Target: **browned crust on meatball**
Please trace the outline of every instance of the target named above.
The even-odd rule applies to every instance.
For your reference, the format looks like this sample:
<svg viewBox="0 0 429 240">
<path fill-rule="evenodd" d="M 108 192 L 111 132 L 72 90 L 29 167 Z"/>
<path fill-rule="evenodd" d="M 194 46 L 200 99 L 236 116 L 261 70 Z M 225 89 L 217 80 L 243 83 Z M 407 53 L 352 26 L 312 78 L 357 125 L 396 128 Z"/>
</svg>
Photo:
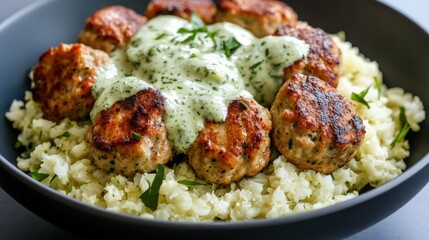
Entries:
<svg viewBox="0 0 429 240">
<path fill-rule="evenodd" d="M 165 99 L 159 91 L 154 89 L 148 88 L 122 101 L 117 102 L 108 109 L 103 111 L 97 115 L 93 125 L 86 136 L 94 162 L 100 168 L 107 171 L 111 171 L 126 176 L 132 176 L 136 173 L 152 172 L 156 169 L 158 164 L 165 164 L 170 161 L 173 155 L 172 146 L 167 137 L 167 131 L 162 118 L 165 112 L 164 103 Z"/>
<path fill-rule="evenodd" d="M 195 171 L 198 177 L 208 182 L 224 185 L 239 181 L 246 176 L 253 176 L 260 172 L 268 163 L 270 154 L 270 140 L 269 133 L 271 129 L 271 121 L 269 111 L 261 106 L 254 99 L 248 99 L 242 98 L 231 102 L 228 108 L 228 114 L 225 122 L 221 123 L 210 122 L 206 122 L 203 130 L 201 130 L 196 140 L 191 146 L 188 152 L 188 163 Z"/>
<path fill-rule="evenodd" d="M 56 122 L 66 118 L 73 120 L 82 120 L 87 119 L 95 101 L 92 95 L 92 87 L 96 80 L 97 73 L 97 69 L 103 65 L 111 61 L 108 55 L 104 52 L 96 50 L 81 44 L 60 44 L 58 47 L 51 48 L 40 57 L 39 62 L 33 69 L 33 79 L 34 85 L 33 92 L 35 101 L 40 102 L 43 113 L 43 118 Z"/>
<path fill-rule="evenodd" d="M 301 73 L 318 77 L 328 83 L 335 88 L 337 87 L 339 78 L 340 68 L 341 51 L 340 50 L 330 35 L 329 35 L 321 29 L 312 27 L 304 22 L 298 22 L 294 24 L 288 24 L 281 27 L 274 33 L 274 35 L 283 36 L 291 36 L 302 40 L 309 45 L 309 51 L 307 59 L 297 61 L 290 67 L 284 69 L 284 79 L 285 81 L 291 77 L 294 73 Z"/>
<path fill-rule="evenodd" d="M 206 24 L 210 24 L 214 22 L 214 18 L 217 10 L 216 6 L 212 0 L 152 0 L 149 4 L 146 11 L 145 16 L 150 19 L 160 15 L 174 15 L 185 19 L 190 20 L 193 12 L 197 13 L 202 19 Z"/>
<path fill-rule="evenodd" d="M 215 20 L 218 22 L 225 21 L 234 23 L 243 27 L 252 32 L 256 37 L 262 37 L 273 34 L 276 29 L 285 24 L 297 22 L 298 16 L 291 7 L 280 1 L 266 0 L 221 0 L 219 4 L 219 10 Z"/>
<path fill-rule="evenodd" d="M 344 165 L 353 158 L 364 138 L 365 130 L 362 119 L 358 116 L 352 103 L 346 99 L 332 87 L 324 81 L 312 76 L 307 76 L 300 74 L 294 74 L 281 88 L 278 93 L 271 109 L 271 113 L 273 118 L 273 143 L 286 158 L 300 169 L 309 169 L 326 174 L 331 173 Z"/>
<path fill-rule="evenodd" d="M 108 52 L 110 52 L 117 48 L 124 48 L 129 42 L 134 35 L 147 21 L 146 17 L 138 14 L 131 9 L 120 6 L 108 6 L 97 11 L 87 19 L 83 30 L 78 37 L 78 42 L 83 43 L 94 48 Z"/>
</svg>

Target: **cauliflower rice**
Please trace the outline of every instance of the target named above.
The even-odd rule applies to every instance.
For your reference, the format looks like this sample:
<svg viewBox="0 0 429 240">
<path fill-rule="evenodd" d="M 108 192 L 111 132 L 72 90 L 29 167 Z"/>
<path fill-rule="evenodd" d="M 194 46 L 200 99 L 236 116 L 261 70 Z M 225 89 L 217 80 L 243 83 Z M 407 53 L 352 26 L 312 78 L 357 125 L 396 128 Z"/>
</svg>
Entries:
<svg viewBox="0 0 429 240">
<path fill-rule="evenodd" d="M 58 124 L 44 119 L 39 105 L 33 101 L 31 92 L 26 93 L 25 102 L 14 100 L 6 117 L 13 122 L 13 127 L 20 130 L 18 141 L 25 146 L 35 146 L 29 155 L 17 158 L 17 167 L 23 171 L 50 174 L 42 183 L 80 201 L 112 211 L 135 215 L 147 218 L 188 221 L 210 221 L 219 220 L 232 221 L 278 217 L 320 208 L 356 197 L 361 189 L 368 184 L 377 187 L 400 175 L 406 166 L 403 159 L 409 156 L 409 144 L 407 140 L 401 141 L 391 149 L 390 144 L 400 129 L 399 115 L 401 106 L 405 106 L 407 119 L 413 131 L 419 131 L 418 123 L 424 120 L 425 116 L 423 105 L 419 98 L 403 91 L 399 88 L 388 88 L 382 84 L 380 97 L 374 81 L 375 77 L 381 81 L 382 77 L 377 64 L 366 59 L 350 43 L 335 39 L 342 52 L 342 69 L 338 89 L 344 96 L 349 98 L 353 92 L 359 93 L 371 86 L 365 98 L 371 107 L 355 102 L 357 113 L 363 118 L 366 129 L 365 138 L 356 156 L 345 166 L 329 175 L 325 175 L 309 170 L 299 170 L 283 157 L 279 157 L 271 162 L 267 168 L 257 175 L 226 187 L 221 187 L 216 185 L 190 186 L 179 184 L 179 180 L 197 180 L 193 171 L 183 162 L 175 165 L 171 168 L 165 167 L 165 177 L 161 187 L 158 208 L 154 211 L 147 208 L 139 197 L 149 186 L 148 182 L 153 182 L 154 173 L 136 174 L 132 179 L 100 170 L 92 163 L 89 149 L 84 137 L 90 126 L 90 122 L 74 122 L 66 119 Z"/>
</svg>

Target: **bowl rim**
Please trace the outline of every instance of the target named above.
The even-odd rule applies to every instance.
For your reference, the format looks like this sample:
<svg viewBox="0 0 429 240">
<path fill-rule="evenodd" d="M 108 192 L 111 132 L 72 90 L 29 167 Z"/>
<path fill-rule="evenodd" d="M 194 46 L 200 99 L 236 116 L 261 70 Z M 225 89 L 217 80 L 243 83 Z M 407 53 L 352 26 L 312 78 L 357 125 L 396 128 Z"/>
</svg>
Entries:
<svg viewBox="0 0 429 240">
<path fill-rule="evenodd" d="M 224 230 L 241 229 L 252 227 L 262 227 L 266 225 L 279 225 L 295 223 L 332 214 L 360 204 L 374 198 L 382 193 L 387 192 L 399 185 L 429 165 L 429 151 L 421 159 L 412 166 L 407 168 L 402 174 L 382 185 L 369 191 L 347 200 L 317 209 L 274 218 L 237 221 L 203 222 L 162 220 L 158 219 L 152 219 L 111 211 L 95 206 L 87 204 L 76 199 L 63 194 L 33 179 L 27 174 L 23 172 L 10 162 L 0 153 L 0 167 L 17 180 L 41 194 L 68 207 L 78 209 L 92 214 L 97 216 L 114 220 L 126 221 L 128 223 L 143 225 L 162 225 L 171 229 L 191 230 L 197 227 L 201 229 L 220 229 Z M 12 25 L 22 17 L 28 14 L 54 2 L 59 2 L 59 0 L 40 0 L 29 4 L 4 19 L 0 24 L 0 33 Z M 369 2 L 381 6 L 392 13 L 396 14 L 416 28 L 420 33 L 424 35 L 429 45 L 429 33 L 418 24 L 403 13 L 384 3 L 379 1 L 367 0 Z"/>
</svg>

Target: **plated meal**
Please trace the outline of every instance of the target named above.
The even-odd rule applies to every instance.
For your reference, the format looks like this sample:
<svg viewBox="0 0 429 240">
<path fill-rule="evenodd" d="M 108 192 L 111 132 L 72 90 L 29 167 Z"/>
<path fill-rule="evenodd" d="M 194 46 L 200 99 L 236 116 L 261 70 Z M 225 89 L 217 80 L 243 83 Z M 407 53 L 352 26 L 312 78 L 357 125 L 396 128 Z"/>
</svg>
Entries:
<svg viewBox="0 0 429 240">
<path fill-rule="evenodd" d="M 282 2 L 266 0 L 222 0 L 217 6 L 211 0 L 153 0 L 143 15 L 131 9 L 120 6 L 106 6 L 89 17 L 75 43 L 60 43 L 43 53 L 30 74 L 33 89 L 26 93 L 25 101 L 14 101 L 6 116 L 20 132 L 15 146 L 23 152 L 17 160 L 18 167 L 42 183 L 80 201 L 113 211 L 150 218 L 187 221 L 233 221 L 277 217 L 320 208 L 356 197 L 365 186 L 377 187 L 400 175 L 406 167 L 404 160 L 409 154 L 410 148 L 406 136 L 409 131 L 417 131 L 425 116 L 423 105 L 419 98 L 396 88 L 388 88 L 376 63 L 367 59 L 345 39 L 344 34 L 330 35 L 321 29 L 299 20 L 298 13 Z"/>
</svg>

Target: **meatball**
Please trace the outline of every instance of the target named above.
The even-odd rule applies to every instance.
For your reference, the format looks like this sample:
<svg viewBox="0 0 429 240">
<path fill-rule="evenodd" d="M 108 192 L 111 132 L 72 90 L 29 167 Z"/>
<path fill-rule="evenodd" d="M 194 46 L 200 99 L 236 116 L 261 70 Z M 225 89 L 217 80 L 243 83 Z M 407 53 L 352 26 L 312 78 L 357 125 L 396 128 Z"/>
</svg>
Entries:
<svg viewBox="0 0 429 240">
<path fill-rule="evenodd" d="M 66 118 L 73 120 L 82 120 L 87 119 L 95 101 L 92 95 L 92 87 L 96 81 L 97 71 L 102 66 L 111 62 L 111 60 L 105 52 L 93 49 L 82 44 L 60 44 L 59 46 L 50 49 L 41 56 L 38 64 L 34 67 L 32 72 L 34 85 L 33 92 L 35 101 L 40 102 L 43 113 L 43 118 L 56 122 Z"/>
<path fill-rule="evenodd" d="M 243 27 L 252 32 L 256 37 L 262 37 L 273 34 L 277 28 L 285 24 L 297 22 L 298 16 L 294 11 L 294 10 L 281 1 L 269 0 L 220 0 L 219 9 L 216 19 L 217 22 L 225 21 L 234 23 Z"/>
<path fill-rule="evenodd" d="M 110 52 L 117 48 L 124 48 L 130 41 L 134 35 L 147 21 L 146 17 L 138 14 L 131 9 L 126 8 L 122 6 L 108 6 L 97 11 L 87 19 L 84 28 L 78 38 L 78 42 L 83 43 L 94 48 L 108 52 Z"/>
<path fill-rule="evenodd" d="M 269 133 L 271 129 L 271 118 L 268 110 L 259 105 L 255 100 L 242 98 L 229 103 L 226 121 L 222 123 L 206 122 L 204 128 L 200 131 L 196 140 L 191 146 L 188 152 L 188 163 L 192 167 L 199 178 L 208 182 L 224 185 L 239 181 L 246 176 L 253 176 L 260 172 L 268 163 L 270 154 L 270 140 Z"/>
<path fill-rule="evenodd" d="M 285 25 L 276 30 L 275 35 L 284 36 L 292 36 L 304 41 L 305 43 L 309 45 L 309 51 L 307 59 L 297 61 L 290 67 L 284 69 L 284 79 L 285 81 L 290 78 L 293 74 L 298 73 L 315 76 L 328 83 L 335 88 L 337 87 L 339 78 L 341 52 L 331 36 L 326 33 L 321 29 L 312 27 L 304 22 L 296 22 L 298 23 Z"/>
<path fill-rule="evenodd" d="M 165 99 L 162 95 L 160 91 L 150 88 L 138 92 L 138 93 L 132 96 L 116 103 L 106 110 L 101 111 L 96 117 L 92 126 L 86 136 L 86 140 L 89 144 L 94 163 L 101 169 L 123 175 L 129 177 L 138 172 L 140 173 L 151 172 L 156 169 L 158 164 L 165 164 L 173 157 L 172 145 L 167 138 L 167 131 L 162 117 L 165 112 L 164 103 Z"/>
<path fill-rule="evenodd" d="M 350 101 L 346 99 L 331 86 L 325 82 L 313 76 L 308 76 L 300 74 L 295 74 L 282 86 L 278 93 L 271 109 L 271 113 L 273 118 L 273 142 L 280 152 L 292 163 L 301 169 L 310 169 L 324 174 L 328 174 L 333 172 L 347 163 L 356 153 L 364 138 L 365 130 L 362 120 L 356 113 L 354 106 Z"/>
<path fill-rule="evenodd" d="M 152 0 L 149 4 L 145 13 L 146 17 L 150 19 L 160 15 L 174 15 L 185 19 L 190 20 L 193 12 L 197 13 L 202 19 L 206 24 L 210 24 L 214 22 L 214 18 L 217 10 L 216 6 L 212 0 Z"/>
</svg>

